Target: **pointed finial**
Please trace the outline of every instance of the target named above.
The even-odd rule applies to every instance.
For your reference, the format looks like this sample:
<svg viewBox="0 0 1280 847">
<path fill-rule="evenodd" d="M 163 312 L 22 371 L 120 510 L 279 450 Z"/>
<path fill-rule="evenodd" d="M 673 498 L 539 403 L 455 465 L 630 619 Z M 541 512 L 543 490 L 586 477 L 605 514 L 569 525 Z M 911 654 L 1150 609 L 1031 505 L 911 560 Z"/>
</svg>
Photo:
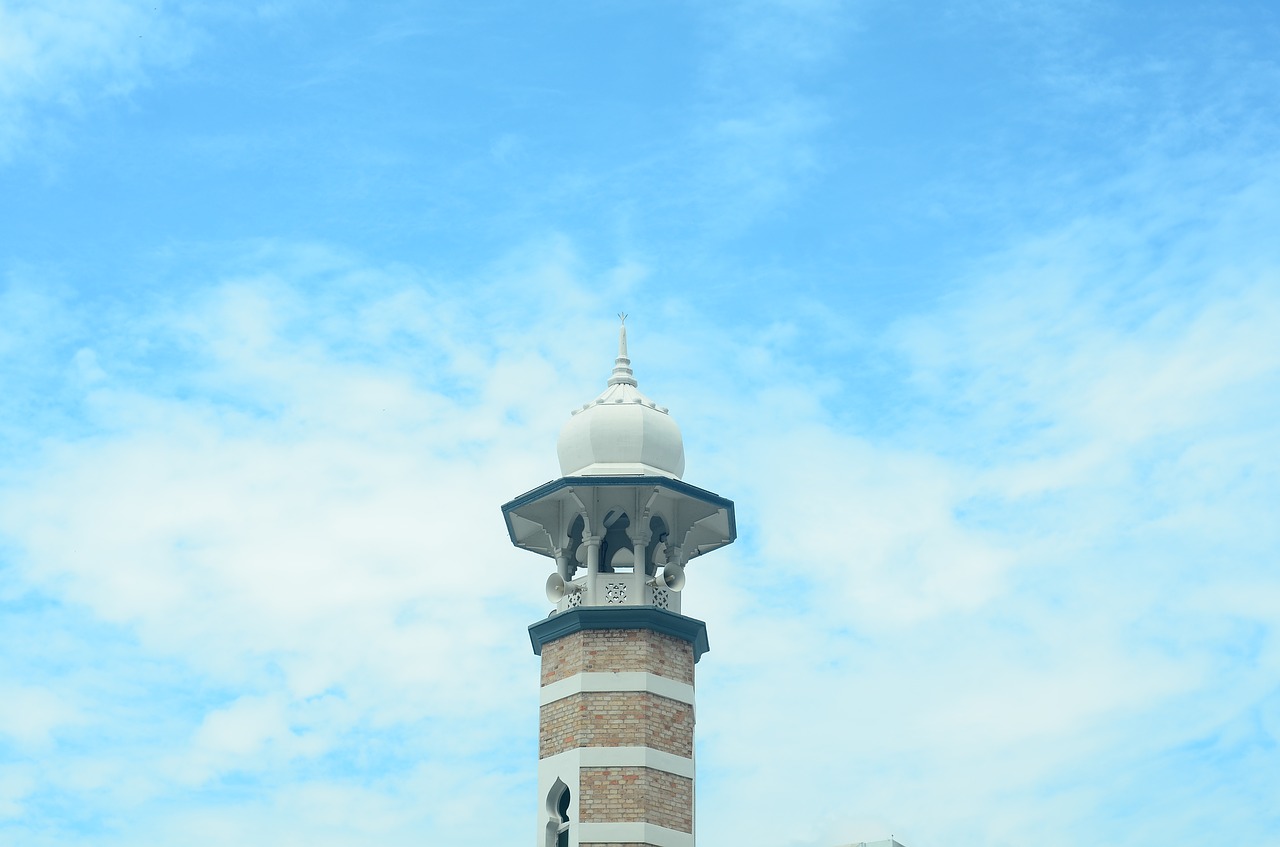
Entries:
<svg viewBox="0 0 1280 847">
<path fill-rule="evenodd" d="M 625 321 L 628 314 L 619 312 L 618 315 L 621 322 L 619 334 L 619 351 L 611 377 L 607 385 L 625 384 L 633 386 L 637 384 L 630 366 L 630 361 L 628 356 Z"/>
</svg>

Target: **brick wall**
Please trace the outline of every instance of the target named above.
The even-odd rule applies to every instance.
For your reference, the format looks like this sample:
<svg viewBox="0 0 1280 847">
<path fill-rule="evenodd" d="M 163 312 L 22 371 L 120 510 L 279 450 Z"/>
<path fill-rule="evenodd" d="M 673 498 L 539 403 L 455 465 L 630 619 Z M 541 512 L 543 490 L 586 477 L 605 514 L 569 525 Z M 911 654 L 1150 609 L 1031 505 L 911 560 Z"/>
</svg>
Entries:
<svg viewBox="0 0 1280 847">
<path fill-rule="evenodd" d="M 607 768 L 583 768 L 581 772 L 580 819 L 585 822 L 646 822 L 684 832 L 692 832 L 693 783 L 690 779 L 643 767 L 611 767 Z"/>
<path fill-rule="evenodd" d="M 638 692 L 581 692 L 542 706 L 540 725 L 540 759 L 578 748 L 643 747 L 687 758 L 693 755 L 694 710 L 691 705 L 644 691 Z M 645 822 L 691 834 L 693 818 L 693 780 L 647 767 L 596 766 L 581 768 L 575 790 L 579 821 L 606 823 Z M 613 630 L 609 629 L 573 633 L 542 646 L 542 686 L 586 672 L 646 672 L 691 685 L 694 679 L 693 647 L 685 640 L 644 629 Z M 584 842 L 579 847 L 647 847 L 639 844 Z"/>
<path fill-rule="evenodd" d="M 694 677 L 693 646 L 682 639 L 648 630 L 589 630 L 568 635 L 542 647 L 542 686 L 581 672 L 604 671 L 641 671 L 692 684 Z"/>
<path fill-rule="evenodd" d="M 541 706 L 539 759 L 580 747 L 608 747 L 631 746 L 644 747 L 688 758 L 693 756 L 694 716 L 692 706 L 648 692 L 583 692 Z"/>
</svg>

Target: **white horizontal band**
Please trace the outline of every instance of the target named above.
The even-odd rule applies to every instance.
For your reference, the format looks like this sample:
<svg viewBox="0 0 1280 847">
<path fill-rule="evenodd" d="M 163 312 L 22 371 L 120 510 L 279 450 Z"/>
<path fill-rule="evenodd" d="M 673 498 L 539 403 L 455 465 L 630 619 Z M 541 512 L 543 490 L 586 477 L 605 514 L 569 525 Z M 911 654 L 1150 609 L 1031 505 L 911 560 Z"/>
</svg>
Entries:
<svg viewBox="0 0 1280 847">
<path fill-rule="evenodd" d="M 694 847 L 694 834 L 678 831 L 648 823 L 638 822 L 616 823 L 602 823 L 578 822 L 578 843 L 644 843 L 662 847 Z"/>
<path fill-rule="evenodd" d="M 695 760 L 644 747 L 582 747 L 569 750 L 540 760 L 538 769 L 558 773 L 589 767 L 644 767 L 691 779 L 695 776 Z"/>
<path fill-rule="evenodd" d="M 541 688 L 540 701 L 542 706 L 582 692 L 648 692 L 691 705 L 694 703 L 694 685 L 645 672 L 584 672 L 547 684 Z"/>
</svg>

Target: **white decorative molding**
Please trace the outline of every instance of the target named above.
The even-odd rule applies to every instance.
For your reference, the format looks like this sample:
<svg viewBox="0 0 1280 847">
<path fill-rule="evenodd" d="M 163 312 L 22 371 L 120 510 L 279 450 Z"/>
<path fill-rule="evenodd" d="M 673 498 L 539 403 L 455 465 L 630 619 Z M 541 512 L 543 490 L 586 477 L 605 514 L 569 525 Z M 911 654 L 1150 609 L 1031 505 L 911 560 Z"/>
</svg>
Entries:
<svg viewBox="0 0 1280 847">
<path fill-rule="evenodd" d="M 578 822 L 577 843 L 643 843 L 663 847 L 694 847 L 695 842 L 693 834 L 670 829 L 652 824 L 640 822 L 626 823 L 608 823 Z"/>
<path fill-rule="evenodd" d="M 644 767 L 691 779 L 695 778 L 695 764 L 693 759 L 644 747 L 583 747 L 569 750 L 541 759 L 539 763 L 539 771 L 552 774 L 573 773 L 584 767 Z"/>
<path fill-rule="evenodd" d="M 584 672 L 547 684 L 540 689 L 540 704 L 545 705 L 576 694 L 586 692 L 647 692 L 690 705 L 694 705 L 694 686 L 650 673 L 638 672 Z"/>
</svg>

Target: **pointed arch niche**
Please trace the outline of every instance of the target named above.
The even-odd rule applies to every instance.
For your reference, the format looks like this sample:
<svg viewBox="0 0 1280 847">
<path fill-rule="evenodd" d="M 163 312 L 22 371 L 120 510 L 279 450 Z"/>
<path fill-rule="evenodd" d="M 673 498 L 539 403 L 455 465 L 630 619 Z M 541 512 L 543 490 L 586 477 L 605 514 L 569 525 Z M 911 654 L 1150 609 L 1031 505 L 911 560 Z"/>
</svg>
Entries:
<svg viewBox="0 0 1280 847">
<path fill-rule="evenodd" d="M 567 785 L 561 780 L 557 778 L 548 794 L 546 802 L 547 823 L 544 847 L 569 847 L 569 830 L 570 822 L 569 813 L 571 794 Z"/>
</svg>

